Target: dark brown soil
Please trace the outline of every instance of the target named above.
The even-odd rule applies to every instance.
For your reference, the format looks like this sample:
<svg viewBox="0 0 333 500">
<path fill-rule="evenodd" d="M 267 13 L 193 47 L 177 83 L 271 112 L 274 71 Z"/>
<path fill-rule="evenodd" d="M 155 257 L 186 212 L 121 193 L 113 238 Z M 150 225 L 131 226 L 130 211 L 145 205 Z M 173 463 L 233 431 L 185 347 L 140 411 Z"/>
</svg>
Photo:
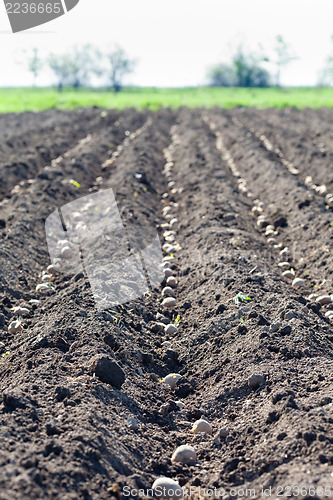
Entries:
<svg viewBox="0 0 333 500">
<path fill-rule="evenodd" d="M 104 499 L 128 497 L 125 485 L 133 490 L 129 497 L 151 496 L 148 490 L 159 475 L 177 479 L 180 485 L 205 490 L 215 488 L 221 498 L 333 498 L 333 326 L 326 314 L 333 304 L 322 306 L 307 296 L 333 294 L 333 208 L 324 196 L 333 191 L 332 111 L 216 110 L 162 110 L 156 113 L 129 110 L 122 113 L 93 109 L 73 112 L 53 111 L 0 116 L 0 164 L 2 200 L 0 206 L 0 434 L 0 499 Z M 95 307 L 90 285 L 83 271 L 73 276 L 56 275 L 53 291 L 44 296 L 35 291 L 42 271 L 50 264 L 45 235 L 44 221 L 57 208 L 77 198 L 112 187 L 124 222 L 134 217 L 155 226 L 163 243 L 163 206 L 171 204 L 180 248 L 172 265 L 178 280 L 175 309 L 168 312 L 162 308 L 161 286 L 138 300 L 100 313 Z M 23 320 L 23 331 L 12 335 L 6 330 L 13 317 L 11 308 L 31 299 L 41 300 Z M 190 443 L 197 450 L 198 463 L 191 465 L 172 464 L 170 459 L 177 446 Z M 264 228 L 259 228 L 250 209 L 261 200 L 267 221 L 277 229 L 276 242 L 269 242 Z M 158 331 L 159 313 L 173 320 L 179 315 L 178 333 L 169 336 Z M 286 259 L 305 285 L 297 289 L 283 276 L 278 262 Z M 193 422 L 203 415 L 212 424 L 213 436 L 190 433 Z M 174 392 L 159 380 L 171 372 L 183 375 Z M 308 186 L 307 176 L 317 185 L 325 184 L 328 192 L 322 195 Z M 172 188 L 163 172 L 167 157 L 172 163 Z M 248 382 L 251 375 L 263 375 L 261 385 L 251 388 Z M 237 305 L 233 299 L 240 292 L 252 300 Z M 129 418 L 137 419 L 138 429 L 129 427 Z M 175 401 L 182 401 L 186 406 L 181 410 Z M 161 345 L 170 340 L 171 349 Z M 108 363 L 114 363 L 109 377 Z M 298 171 L 291 174 L 290 163 Z M 190 498 L 200 497 L 193 490 Z M 267 138 L 274 150 L 267 148 Z"/>
</svg>

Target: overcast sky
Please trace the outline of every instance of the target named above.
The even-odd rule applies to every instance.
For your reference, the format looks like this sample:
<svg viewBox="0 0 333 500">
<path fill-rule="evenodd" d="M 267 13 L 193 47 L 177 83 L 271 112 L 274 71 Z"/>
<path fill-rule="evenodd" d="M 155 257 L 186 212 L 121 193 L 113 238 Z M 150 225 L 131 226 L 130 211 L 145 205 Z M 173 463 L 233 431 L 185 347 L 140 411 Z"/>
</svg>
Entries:
<svg viewBox="0 0 333 500">
<path fill-rule="evenodd" d="M 316 85 L 318 73 L 331 49 L 330 38 L 333 32 L 333 0 L 134 0 L 80 0 L 79 5 L 67 14 L 38 28 L 12 35 L 4 4 L 0 1 L 0 85 L 31 85 L 32 78 L 23 65 L 18 64 L 22 59 L 21 53 L 23 48 L 38 47 L 42 54 L 65 51 L 71 45 L 89 42 L 103 49 L 111 42 L 119 43 L 130 56 L 139 60 L 135 71 L 127 82 L 139 85 L 170 86 L 182 86 L 204 84 L 207 66 L 229 59 L 233 51 L 241 41 L 244 46 L 255 50 L 261 45 L 264 52 L 270 57 L 276 34 L 280 34 L 289 42 L 299 59 L 289 65 L 282 73 L 282 83 L 286 85 Z M 51 84 L 50 75 L 46 74 L 39 79 L 39 84 Z"/>
</svg>

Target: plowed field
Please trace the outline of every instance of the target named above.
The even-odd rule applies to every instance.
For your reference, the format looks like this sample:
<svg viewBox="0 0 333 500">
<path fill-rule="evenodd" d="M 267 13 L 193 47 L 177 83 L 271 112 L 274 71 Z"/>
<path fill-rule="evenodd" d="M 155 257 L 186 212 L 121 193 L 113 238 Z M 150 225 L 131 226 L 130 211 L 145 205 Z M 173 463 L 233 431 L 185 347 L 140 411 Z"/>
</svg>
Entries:
<svg viewBox="0 0 333 500">
<path fill-rule="evenodd" d="M 179 110 L 107 112 L 95 109 L 0 115 L 0 123 L 0 350 L 0 498 L 4 500 L 23 499 L 102 499 L 151 496 L 150 487 L 157 478 L 165 475 L 191 490 L 191 498 L 281 498 L 333 498 L 333 315 L 333 255 L 333 110 L 187 110 Z M 54 210 L 74 200 L 112 187 L 124 225 L 131 219 L 144 220 L 158 232 L 165 260 L 178 282 L 174 288 L 175 304 L 168 309 L 162 304 L 164 283 L 135 301 L 98 311 L 85 270 L 71 274 L 53 273 L 50 291 L 35 290 L 50 262 L 45 233 L 45 220 Z M 171 462 L 172 453 L 183 444 L 193 446 L 198 459 L 189 463 Z M 195 421 L 203 416 L 212 426 L 212 434 L 190 432 Z M 27 309 L 17 330 L 10 328 L 18 305 Z M 170 372 L 182 375 L 174 389 L 162 381 Z M 175 324 L 173 334 L 163 326 Z M 105 363 L 103 371 L 97 369 L 102 358 Z"/>
</svg>

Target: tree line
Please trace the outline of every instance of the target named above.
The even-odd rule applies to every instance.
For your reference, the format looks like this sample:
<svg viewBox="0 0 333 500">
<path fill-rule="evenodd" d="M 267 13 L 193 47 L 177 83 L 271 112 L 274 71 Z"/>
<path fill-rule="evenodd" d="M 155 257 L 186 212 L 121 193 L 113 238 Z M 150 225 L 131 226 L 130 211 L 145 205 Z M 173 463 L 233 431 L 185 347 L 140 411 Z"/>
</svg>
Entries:
<svg viewBox="0 0 333 500">
<path fill-rule="evenodd" d="M 97 77 L 117 93 L 122 87 L 124 78 L 134 70 L 136 61 L 128 56 L 122 47 L 117 45 L 104 53 L 87 43 L 86 45 L 73 47 L 70 51 L 60 54 L 51 53 L 46 58 L 42 58 L 37 48 L 32 49 L 27 55 L 29 70 L 33 75 L 35 85 L 43 69 L 47 67 L 51 70 L 55 78 L 58 90 L 62 91 L 64 87 L 72 87 L 76 89 L 89 86 L 93 77 Z"/>
<path fill-rule="evenodd" d="M 241 45 L 237 49 L 235 53 L 232 57 L 231 63 L 220 63 L 209 68 L 207 76 L 211 86 L 234 87 L 267 87 L 271 85 L 281 86 L 281 75 L 282 69 L 288 65 L 293 60 L 297 58 L 292 52 L 289 44 L 285 41 L 281 35 L 277 35 L 275 40 L 274 57 L 269 57 L 261 54 L 251 53 L 246 53 Z M 264 63 L 270 63 L 275 66 L 276 72 L 274 76 L 264 67 Z"/>
<path fill-rule="evenodd" d="M 123 48 L 117 45 L 104 52 L 88 44 L 81 46 L 76 46 L 65 53 L 59 54 L 51 53 L 46 58 L 42 58 L 37 47 L 25 54 L 28 64 L 28 69 L 33 75 L 35 84 L 42 70 L 47 67 L 51 70 L 55 78 L 58 90 L 62 91 L 64 87 L 72 87 L 76 89 L 89 86 L 94 77 L 99 79 L 115 92 L 120 91 L 126 76 L 133 72 L 136 62 L 127 55 Z M 209 85 L 219 87 L 267 87 L 272 85 L 281 86 L 281 73 L 285 67 L 297 58 L 290 46 L 281 35 L 276 35 L 273 55 L 269 57 L 265 55 L 245 51 L 241 44 L 233 55 L 230 63 L 221 62 L 209 68 L 207 72 L 207 78 Z M 319 85 L 333 85 L 333 54 L 326 59 L 326 64 L 319 76 Z M 269 63 L 271 67 L 275 67 L 275 71 L 272 75 L 265 67 L 265 63 Z"/>
</svg>

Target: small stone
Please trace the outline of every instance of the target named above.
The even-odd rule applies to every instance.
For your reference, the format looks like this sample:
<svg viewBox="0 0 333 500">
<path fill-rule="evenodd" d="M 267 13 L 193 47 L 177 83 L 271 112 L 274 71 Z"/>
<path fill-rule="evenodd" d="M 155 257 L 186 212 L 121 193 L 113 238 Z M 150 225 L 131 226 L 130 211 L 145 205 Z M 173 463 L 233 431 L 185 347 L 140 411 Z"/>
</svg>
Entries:
<svg viewBox="0 0 333 500">
<path fill-rule="evenodd" d="M 176 303 L 176 302 L 175 298 L 169 297 L 167 298 L 165 298 L 162 302 L 162 306 L 164 307 L 171 308 L 175 307 Z"/>
<path fill-rule="evenodd" d="M 169 268 L 165 268 L 164 271 L 164 275 L 166 279 L 172 276 L 173 276 L 173 271 Z"/>
<path fill-rule="evenodd" d="M 282 268 L 289 269 L 290 267 L 290 263 L 286 261 L 282 262 L 281 262 L 277 265 Z"/>
<path fill-rule="evenodd" d="M 166 326 L 162 323 L 158 323 L 160 322 L 153 324 L 151 327 L 151 329 L 152 333 L 156 333 L 163 332 L 165 327 Z"/>
<path fill-rule="evenodd" d="M 218 439 L 223 439 L 227 437 L 229 433 L 228 429 L 222 428 L 217 432 L 216 437 L 220 438 Z"/>
<path fill-rule="evenodd" d="M 290 325 L 287 325 L 283 327 L 279 330 L 279 333 L 282 335 L 289 335 L 287 334 L 291 333 L 292 329 Z"/>
<path fill-rule="evenodd" d="M 165 297 L 175 297 L 175 291 L 169 286 L 167 286 L 162 289 L 162 296 Z"/>
<path fill-rule="evenodd" d="M 212 434 L 212 430 L 211 426 L 207 421 L 202 418 L 201 418 L 194 423 L 192 428 L 191 431 L 192 432 L 196 434 L 203 432 L 210 435 Z"/>
<path fill-rule="evenodd" d="M 102 356 L 95 357 L 92 361 L 92 365 L 95 375 L 103 382 L 111 385 L 119 389 L 120 389 L 125 380 L 125 374 L 118 364 L 110 358 L 106 356 L 100 355 Z"/>
<path fill-rule="evenodd" d="M 72 257 L 72 251 L 70 247 L 68 246 L 66 246 L 62 248 L 61 253 L 61 257 L 65 259 L 68 259 Z"/>
<path fill-rule="evenodd" d="M 287 270 L 283 272 L 282 275 L 285 278 L 290 278 L 290 279 L 294 278 L 294 273 L 292 271 L 288 270 Z"/>
<path fill-rule="evenodd" d="M 325 314 L 325 317 L 332 318 L 333 316 L 333 312 L 331 309 L 329 312 L 328 310 Z"/>
<path fill-rule="evenodd" d="M 130 418 L 129 417 L 127 421 L 129 428 L 131 428 L 133 430 L 138 430 L 139 428 L 138 422 L 135 418 L 131 417 Z"/>
<path fill-rule="evenodd" d="M 15 320 L 10 323 L 8 327 L 8 332 L 11 333 L 17 333 L 23 330 L 22 324 L 20 320 Z"/>
<path fill-rule="evenodd" d="M 169 287 L 173 287 L 173 288 L 177 286 L 177 279 L 173 276 L 169 276 L 167 279 L 167 284 Z"/>
<path fill-rule="evenodd" d="M 54 274 L 58 272 L 60 272 L 60 266 L 57 264 L 51 264 L 47 267 L 47 271 L 52 274 Z"/>
<path fill-rule="evenodd" d="M 162 382 L 169 385 L 173 390 L 176 387 L 177 383 L 182 377 L 180 374 L 172 373 L 162 379 Z"/>
<path fill-rule="evenodd" d="M 185 408 L 185 404 L 183 402 L 179 401 L 175 401 L 176 406 L 177 405 L 179 409 L 183 409 Z"/>
<path fill-rule="evenodd" d="M 30 313 L 30 310 L 26 308 L 18 306 L 18 307 L 13 308 L 13 311 L 16 316 L 24 316 Z"/>
<path fill-rule="evenodd" d="M 301 278 L 295 278 L 292 283 L 292 286 L 296 287 L 300 287 L 305 286 L 305 281 Z"/>
<path fill-rule="evenodd" d="M 172 456 L 171 461 L 172 463 L 176 462 L 188 464 L 195 463 L 197 460 L 197 456 L 195 450 L 192 446 L 186 445 L 180 445 L 175 451 Z"/>
<path fill-rule="evenodd" d="M 154 493 L 157 498 L 170 499 L 175 499 L 184 497 L 183 490 L 180 486 L 175 480 L 165 477 L 161 477 L 156 479 L 152 486 Z"/>
<path fill-rule="evenodd" d="M 328 295 L 323 295 L 316 298 L 315 301 L 321 304 L 322 305 L 328 304 L 332 302 L 331 299 L 332 298 Z"/>
<path fill-rule="evenodd" d="M 272 323 L 270 326 L 270 330 L 271 332 L 275 332 L 278 331 L 281 326 L 281 323 L 277 322 L 278 323 Z"/>
<path fill-rule="evenodd" d="M 259 387 L 263 387 L 265 384 L 265 378 L 263 375 L 257 374 L 252 374 L 248 380 L 248 386 L 252 389 L 258 389 Z"/>
<path fill-rule="evenodd" d="M 176 326 L 172 324 L 168 324 L 170 325 L 166 325 L 164 330 L 167 335 L 171 335 L 177 333 L 178 330 Z"/>
</svg>

